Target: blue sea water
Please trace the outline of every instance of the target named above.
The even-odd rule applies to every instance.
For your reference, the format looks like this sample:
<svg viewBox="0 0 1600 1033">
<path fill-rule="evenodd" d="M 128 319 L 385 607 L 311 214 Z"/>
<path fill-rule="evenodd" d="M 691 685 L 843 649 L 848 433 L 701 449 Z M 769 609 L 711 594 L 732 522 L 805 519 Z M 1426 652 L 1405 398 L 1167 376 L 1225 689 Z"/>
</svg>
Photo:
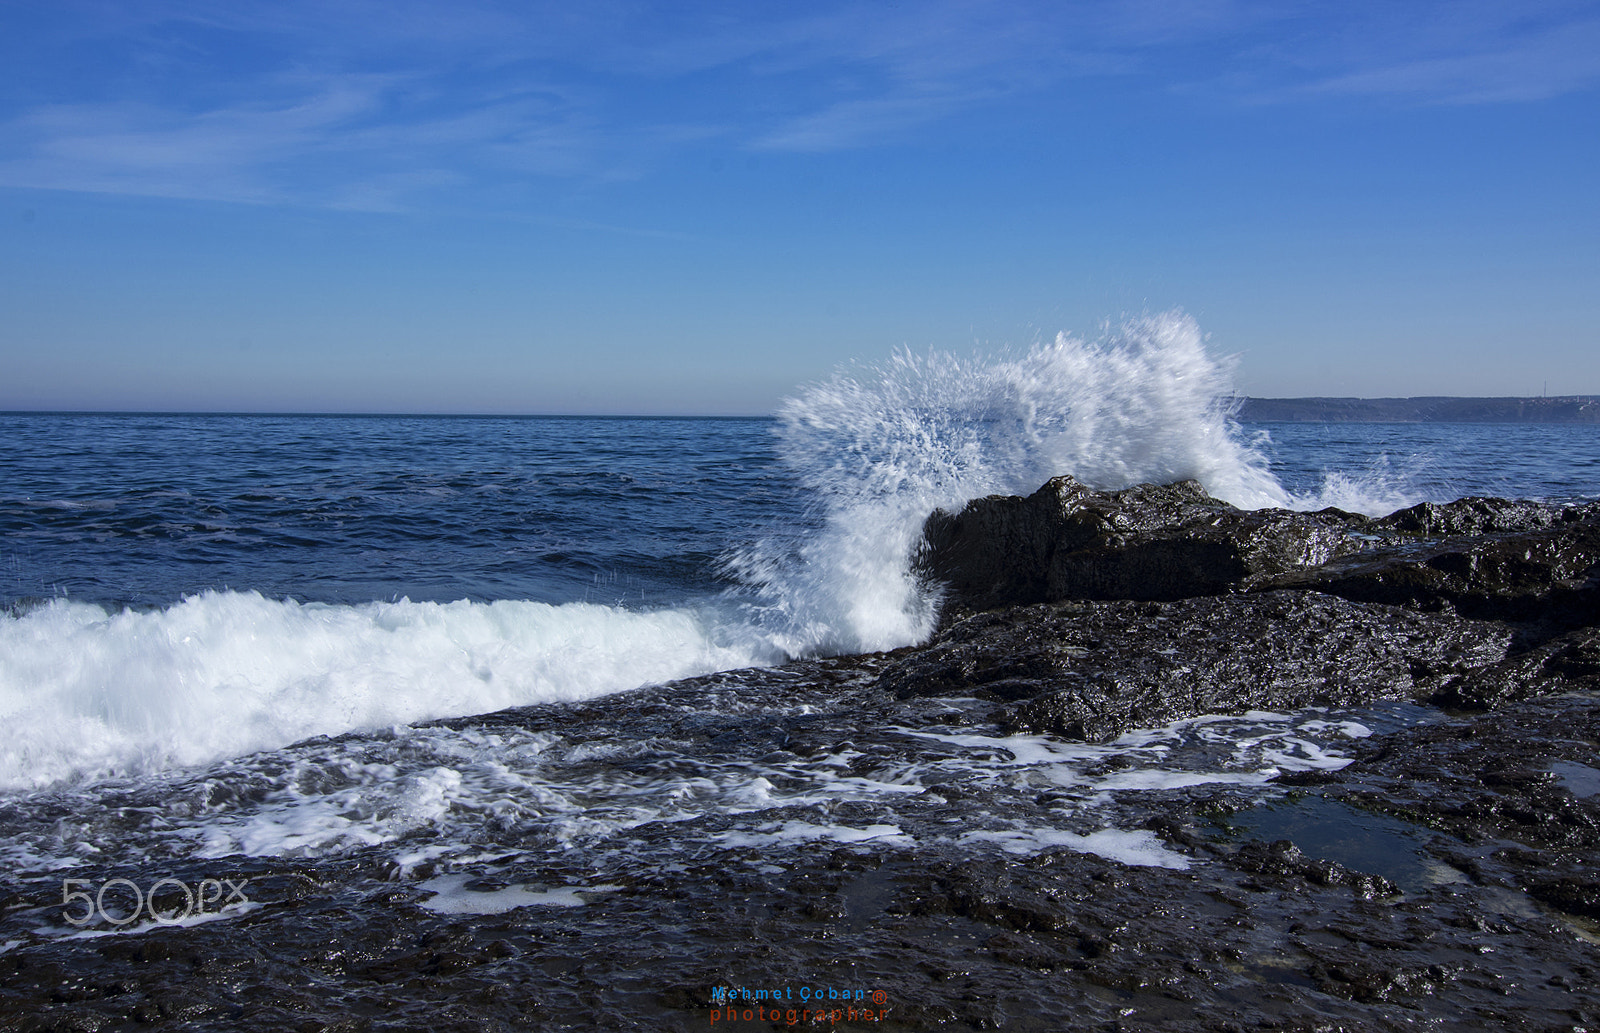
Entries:
<svg viewBox="0 0 1600 1033">
<path fill-rule="evenodd" d="M 341 416 L 12 414 L 0 416 L 0 599 L 9 604 L 60 597 L 112 606 L 162 606 L 206 590 L 252 590 L 269 597 L 322 602 L 497 600 L 657 605 L 716 590 L 726 579 L 717 562 L 727 549 L 800 508 L 794 483 L 779 470 L 769 420 Z"/>
<path fill-rule="evenodd" d="M 725 562 L 729 554 L 775 533 L 798 535 L 816 523 L 805 488 L 781 459 L 775 419 L 0 413 L 0 604 L 14 611 L 57 597 L 110 607 L 163 607 L 204 591 L 240 590 L 309 602 L 520 600 L 646 607 L 678 604 L 737 584 Z M 1239 437 L 1257 444 L 1290 498 L 1377 512 L 1421 501 L 1484 495 L 1576 502 L 1600 497 L 1600 431 L 1580 424 L 1243 424 Z"/>
<path fill-rule="evenodd" d="M 1532 499 L 1564 505 L 1600 499 L 1600 426 L 1567 424 L 1333 423 L 1276 423 L 1243 426 L 1241 432 L 1255 440 L 1265 433 L 1261 448 L 1270 460 L 1272 472 L 1294 500 L 1312 500 L 1372 514 L 1423 501 L 1448 501 L 1471 496 Z"/>
</svg>

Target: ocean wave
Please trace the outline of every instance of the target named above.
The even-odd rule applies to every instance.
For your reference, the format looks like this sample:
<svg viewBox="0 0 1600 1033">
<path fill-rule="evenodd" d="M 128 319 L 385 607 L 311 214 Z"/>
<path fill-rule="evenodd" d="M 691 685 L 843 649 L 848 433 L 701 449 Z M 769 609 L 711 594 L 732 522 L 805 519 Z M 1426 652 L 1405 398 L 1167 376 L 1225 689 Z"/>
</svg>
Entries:
<svg viewBox="0 0 1600 1033">
<path fill-rule="evenodd" d="M 206 592 L 161 610 L 110 612 L 96 605 L 59 600 L 0 620 L 0 717 L 9 732 L 0 756 L 0 788 L 30 788 L 58 782 L 127 776 L 275 748 L 306 738 L 549 701 L 579 699 L 704 673 L 772 662 L 771 647 L 738 627 L 720 624 L 714 611 L 683 608 L 645 612 L 581 603 L 558 605 L 522 601 L 337 605 L 267 599 L 253 592 Z"/>
<path fill-rule="evenodd" d="M 914 557 L 927 515 L 987 494 L 1031 492 L 1051 476 L 1068 473 L 1097 489 L 1196 478 L 1213 494 L 1243 507 L 1326 504 L 1324 498 L 1356 499 L 1361 483 L 1332 480 L 1321 498 L 1291 497 L 1275 479 L 1257 442 L 1247 442 L 1236 424 L 1231 360 L 1213 358 L 1192 318 L 1170 313 L 1134 319 L 1091 340 L 1063 335 L 1020 352 L 994 355 L 900 352 L 881 364 L 857 364 L 803 390 L 783 404 L 775 422 L 777 451 L 810 511 L 773 515 L 777 532 L 721 556 L 739 586 L 722 592 L 702 586 L 698 603 L 648 610 L 580 603 L 482 602 L 301 603 L 250 592 L 208 591 L 160 609 L 119 611 L 60 599 L 0 618 L 0 715 L 12 733 L 0 751 L 0 787 L 18 788 L 137 774 L 281 747 L 302 739 L 542 702 L 579 699 L 715 671 L 774 663 L 792 657 L 882 651 L 926 640 L 937 622 L 941 590 L 917 573 Z"/>
</svg>

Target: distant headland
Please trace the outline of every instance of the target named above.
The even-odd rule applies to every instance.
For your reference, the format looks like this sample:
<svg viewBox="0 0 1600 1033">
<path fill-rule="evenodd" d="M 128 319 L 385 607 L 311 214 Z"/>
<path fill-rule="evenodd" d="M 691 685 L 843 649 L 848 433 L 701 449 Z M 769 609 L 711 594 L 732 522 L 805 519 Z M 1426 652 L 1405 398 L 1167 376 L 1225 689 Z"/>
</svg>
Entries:
<svg viewBox="0 0 1600 1033">
<path fill-rule="evenodd" d="M 1555 397 L 1443 397 L 1377 398 L 1321 397 L 1297 398 L 1245 398 L 1237 418 L 1246 422 L 1354 422 L 1559 423 L 1600 424 L 1600 395 L 1571 395 Z"/>
</svg>

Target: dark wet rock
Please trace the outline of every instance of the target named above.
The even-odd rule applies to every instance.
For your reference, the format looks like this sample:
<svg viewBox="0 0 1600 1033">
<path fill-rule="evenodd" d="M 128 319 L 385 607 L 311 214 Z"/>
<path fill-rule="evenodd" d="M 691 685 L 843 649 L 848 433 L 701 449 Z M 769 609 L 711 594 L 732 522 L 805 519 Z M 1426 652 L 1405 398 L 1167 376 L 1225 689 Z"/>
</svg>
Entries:
<svg viewBox="0 0 1600 1033">
<path fill-rule="evenodd" d="M 1446 503 L 1425 502 L 1372 521 L 1372 529 L 1421 536 L 1472 536 L 1495 533 L 1536 531 L 1590 519 L 1600 510 L 1600 506 L 1564 507 L 1528 501 L 1480 497 L 1469 497 Z"/>
<path fill-rule="evenodd" d="M 1524 699 L 1537 694 L 1587 688 L 1600 688 L 1600 628 L 1586 627 L 1551 638 L 1533 647 L 1509 655 L 1500 661 L 1464 670 L 1459 674 L 1448 678 L 1440 689 L 1429 700 L 1439 706 L 1462 710 L 1490 710 L 1512 700 Z"/>
<path fill-rule="evenodd" d="M 1384 603 L 1426 610 L 1450 609 L 1462 615 L 1491 620 L 1535 622 L 1570 628 L 1600 621 L 1600 517 L 1592 516 L 1541 530 L 1438 539 L 1386 546 L 1331 560 L 1318 568 L 1291 572 L 1264 581 L 1256 587 L 1293 587 L 1311 589 L 1358 601 Z"/>
<path fill-rule="evenodd" d="M 1355 762 L 1321 780 L 1320 791 L 1333 793 L 1351 804 L 1412 823 L 1430 852 L 1477 884 L 1515 889 L 1557 911 L 1593 919 L 1600 918 L 1600 882 L 1595 879 L 1595 862 L 1600 859 L 1600 797 L 1574 794 L 1561 777 L 1559 764 L 1583 766 L 1600 754 L 1600 695 L 1576 693 L 1506 703 L 1493 712 L 1436 721 L 1385 736 L 1358 753 Z"/>
<path fill-rule="evenodd" d="M 996 607 L 1073 599 L 1165 601 L 1233 592 L 1301 588 L 1368 602 L 1568 629 L 1600 622 L 1600 504 L 1565 508 L 1527 502 L 1474 498 L 1443 505 L 1427 503 L 1374 520 L 1331 509 L 1309 514 L 1277 510 L 1242 511 L 1207 495 L 1196 482 L 1139 486 L 1116 492 L 1094 492 L 1069 477 L 1059 477 L 1025 498 L 995 496 L 973 501 L 958 513 L 935 512 L 925 524 L 921 563 L 924 574 L 946 586 L 948 612 L 956 616 Z"/>
<path fill-rule="evenodd" d="M 1343 886 L 1352 889 L 1356 895 L 1368 900 L 1398 895 L 1398 887 L 1390 880 L 1380 875 L 1352 871 L 1333 861 L 1307 856 L 1290 840 L 1278 840 L 1270 844 L 1257 840 L 1244 843 L 1235 856 L 1234 865 L 1242 870 L 1257 873 L 1278 880 L 1296 878 L 1320 886 Z"/>
<path fill-rule="evenodd" d="M 1566 876 L 1535 881 L 1527 887 L 1530 895 L 1553 907 L 1570 914 L 1579 915 L 1592 919 L 1600 919 L 1600 880 L 1575 876 Z"/>
<path fill-rule="evenodd" d="M 929 646 L 885 670 L 880 684 L 899 697 L 969 694 L 1011 705 L 1006 726 L 1099 741 L 1133 727 L 1218 710 L 1351 703 L 1386 697 L 1425 699 L 1456 709 L 1486 709 L 1529 696 L 1600 684 L 1600 505 L 1570 508 L 1483 498 L 1416 506 L 1375 521 L 1342 512 L 1241 511 L 1208 496 L 1193 482 L 1096 493 L 1070 478 L 1056 478 L 1030 496 L 974 500 L 958 514 L 936 513 L 927 521 L 924 572 L 949 586 L 946 626 Z"/>
<path fill-rule="evenodd" d="M 975 615 L 946 628 L 927 647 L 885 667 L 878 684 L 896 696 L 976 695 L 1014 704 L 1001 719 L 1009 728 L 1050 733 L 1073 739 L 1103 741 L 1130 729 L 1213 712 L 1361 703 L 1384 697 L 1429 698 L 1466 673 L 1503 661 L 1513 636 L 1503 626 L 1344 600 L 1315 593 L 1287 592 L 1188 599 L 1169 603 L 1085 602 L 1046 604 Z"/>
<path fill-rule="evenodd" d="M 1365 543 L 1348 533 L 1364 524 L 1364 518 L 1334 510 L 1308 514 L 1277 510 L 1243 511 L 1207 495 L 1196 481 L 1161 486 L 1146 484 L 1115 492 L 1093 492 L 1071 477 L 1056 477 L 1027 498 L 994 496 L 970 502 L 960 513 L 935 512 L 926 523 L 923 569 L 948 588 L 947 604 L 972 610 L 1067 599 L 1169 600 L 1218 593 L 1276 574 L 1315 565 L 1363 547 Z"/>
<path fill-rule="evenodd" d="M 1319 990 L 1325 993 L 1367 1003 L 1402 1001 L 1408 997 L 1435 993 L 1456 978 L 1457 969 L 1438 965 L 1397 969 L 1358 958 L 1351 958 L 1334 965 L 1318 964 L 1309 967 L 1308 973 Z"/>
</svg>

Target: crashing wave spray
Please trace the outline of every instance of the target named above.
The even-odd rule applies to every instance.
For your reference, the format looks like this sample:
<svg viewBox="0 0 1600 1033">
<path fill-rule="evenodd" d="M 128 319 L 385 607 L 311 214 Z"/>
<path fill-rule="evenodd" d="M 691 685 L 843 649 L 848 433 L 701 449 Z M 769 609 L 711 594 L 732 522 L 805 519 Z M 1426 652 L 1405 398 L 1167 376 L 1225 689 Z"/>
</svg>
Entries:
<svg viewBox="0 0 1600 1033">
<path fill-rule="evenodd" d="M 732 558 L 729 565 L 760 592 L 757 618 L 789 653 L 874 651 L 915 643 L 930 634 L 937 614 L 936 590 L 920 582 L 910 562 L 928 513 L 992 493 L 1029 493 L 1052 476 L 1069 473 L 1097 490 L 1194 478 L 1215 495 L 1247 509 L 1285 505 L 1286 497 L 1261 454 L 1242 442 L 1232 417 L 1237 404 L 1229 361 L 1209 357 L 1195 321 L 1177 312 L 1134 319 L 1092 343 L 1063 334 L 1018 356 L 960 358 L 943 352 L 920 357 L 903 350 L 881 365 L 846 368 L 785 402 L 778 414 L 779 453 L 814 497 L 820 529 L 799 540 L 767 541 Z"/>
<path fill-rule="evenodd" d="M 886 364 L 843 371 L 786 403 L 779 414 L 779 452 L 815 500 L 807 530 L 766 541 L 729 561 L 755 591 L 647 613 L 578 603 L 554 606 L 534 602 L 306 604 L 238 592 L 207 592 L 154 612 L 116 612 L 63 600 L 0 619 L 0 716 L 12 735 L 0 752 L 0 789 L 126 776 L 278 747 L 301 738 L 553 700 L 579 699 L 655 682 L 820 653 L 878 650 L 913 643 L 932 631 L 938 591 L 919 582 L 910 563 L 927 513 L 989 493 L 1031 491 L 1053 474 L 1070 473 L 1098 488 L 1195 477 L 1220 496 L 1245 506 L 1282 504 L 1282 493 L 1260 457 L 1235 435 L 1227 364 L 1208 358 L 1194 322 L 1174 314 L 1137 320 L 1091 344 L 1064 336 L 1010 358 L 896 355 Z"/>
</svg>

